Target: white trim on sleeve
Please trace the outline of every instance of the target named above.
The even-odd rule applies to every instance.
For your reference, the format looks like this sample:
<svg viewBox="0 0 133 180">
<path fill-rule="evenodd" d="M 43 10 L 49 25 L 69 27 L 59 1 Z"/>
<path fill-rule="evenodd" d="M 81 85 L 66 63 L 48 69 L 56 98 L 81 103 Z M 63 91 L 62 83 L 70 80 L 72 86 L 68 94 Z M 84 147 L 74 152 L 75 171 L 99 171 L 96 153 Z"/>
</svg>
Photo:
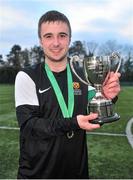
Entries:
<svg viewBox="0 0 133 180">
<path fill-rule="evenodd" d="M 22 71 L 21 71 L 17 74 L 15 82 L 15 105 L 16 107 L 22 105 L 36 105 L 38 106 L 39 104 L 36 91 L 36 87 L 34 82 L 30 77 L 29 75 Z"/>
</svg>

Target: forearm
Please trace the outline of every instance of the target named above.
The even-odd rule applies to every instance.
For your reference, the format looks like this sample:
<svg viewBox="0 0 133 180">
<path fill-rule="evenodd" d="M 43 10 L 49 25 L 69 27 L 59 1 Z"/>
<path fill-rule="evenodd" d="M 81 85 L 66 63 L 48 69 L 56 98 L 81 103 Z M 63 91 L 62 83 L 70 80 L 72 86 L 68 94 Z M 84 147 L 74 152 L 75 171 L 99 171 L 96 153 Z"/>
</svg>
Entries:
<svg viewBox="0 0 133 180">
<path fill-rule="evenodd" d="M 17 117 L 22 135 L 26 138 L 28 138 L 28 136 L 38 137 L 43 139 L 48 138 L 54 136 L 62 135 L 68 132 L 73 130 L 74 131 L 79 129 L 79 126 L 77 122 L 77 118 L 59 118 L 53 119 L 47 118 L 42 115 L 40 115 L 38 108 L 38 107 L 26 105 L 21 106 L 17 107 L 16 111 Z"/>
</svg>

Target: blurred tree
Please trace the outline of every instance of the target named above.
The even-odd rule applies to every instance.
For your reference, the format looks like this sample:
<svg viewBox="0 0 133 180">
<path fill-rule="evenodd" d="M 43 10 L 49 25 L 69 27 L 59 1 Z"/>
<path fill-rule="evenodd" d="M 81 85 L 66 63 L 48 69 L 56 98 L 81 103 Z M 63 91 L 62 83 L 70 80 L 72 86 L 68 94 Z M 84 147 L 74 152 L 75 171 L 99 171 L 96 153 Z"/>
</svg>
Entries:
<svg viewBox="0 0 133 180">
<path fill-rule="evenodd" d="M 3 57 L 1 53 L 0 55 L 0 61 L 4 60 L 3 59 Z"/>
<path fill-rule="evenodd" d="M 91 56 L 90 57 L 94 55 L 98 46 L 98 43 L 94 42 L 95 41 L 85 42 L 84 40 L 84 45 L 86 49 L 87 56 Z"/>
<path fill-rule="evenodd" d="M 74 55 L 83 56 L 81 55 L 85 56 L 86 54 L 86 53 L 83 43 L 80 41 L 75 41 L 75 43 L 74 41 L 72 45 L 69 49 L 69 55 L 72 56 Z"/>
<path fill-rule="evenodd" d="M 127 44 L 123 46 L 123 51 L 122 49 L 123 55 L 123 60 L 124 58 L 123 63 L 122 74 L 121 79 L 122 81 L 126 81 L 133 82 L 133 45 L 131 45 Z"/>
<path fill-rule="evenodd" d="M 133 82 L 133 56 L 132 58 L 131 53 L 129 53 L 128 56 L 128 58 L 124 64 L 124 69 L 123 67 L 124 71 L 122 75 L 122 80 L 125 81 Z"/>
<path fill-rule="evenodd" d="M 44 57 L 44 53 L 41 47 L 42 46 L 36 46 L 36 45 L 32 48 L 31 49 L 30 54 L 31 58 L 31 62 L 32 64 L 39 63 L 40 63 L 43 57 Z"/>
<path fill-rule="evenodd" d="M 11 65 L 15 67 L 20 68 L 21 67 L 20 60 L 21 50 L 21 46 L 19 45 L 14 45 L 11 49 L 10 53 L 7 55 L 7 59 L 9 63 L 9 65 Z"/>
<path fill-rule="evenodd" d="M 24 66 L 25 67 L 30 65 L 30 59 L 29 54 L 30 56 L 30 52 L 27 48 L 25 49 L 21 52 L 21 54 L 23 61 L 23 65 L 20 66 Z"/>
<path fill-rule="evenodd" d="M 116 40 L 109 40 L 103 44 L 99 47 L 99 54 L 102 55 L 111 55 L 112 52 L 120 52 L 121 51 L 123 46 L 119 44 L 118 44 Z"/>
<path fill-rule="evenodd" d="M 109 40 L 104 43 L 100 46 L 95 42 L 94 41 L 86 42 L 82 42 L 79 40 L 74 42 L 73 42 L 69 49 L 69 55 L 71 56 L 76 55 L 80 56 L 80 61 L 82 62 L 78 62 L 78 65 L 82 66 L 82 63 L 84 56 L 92 56 L 96 54 L 105 55 L 109 55 L 113 52 L 119 52 L 123 59 L 121 68 L 120 72 L 122 73 L 121 80 L 124 81 L 133 81 L 133 45 L 125 44 L 127 45 L 119 44 L 118 44 L 116 40 Z M 19 67 L 23 67 L 35 64 L 40 62 L 43 61 L 44 55 L 43 51 L 41 47 L 36 45 L 32 48 L 29 51 L 27 48 L 22 51 L 20 45 L 15 44 L 11 49 L 10 53 L 7 55 L 8 65 L 7 62 L 3 60 L 3 57 L 1 53 L 0 56 L 0 60 L 1 68 L 4 67 L 13 66 L 16 70 L 17 68 L 16 72 L 21 68 Z M 2 73 L 7 70 L 5 69 Z"/>
<path fill-rule="evenodd" d="M 5 63 L 3 59 L 3 57 L 0 53 L 0 67 L 2 64 L 2 67 Z"/>
</svg>

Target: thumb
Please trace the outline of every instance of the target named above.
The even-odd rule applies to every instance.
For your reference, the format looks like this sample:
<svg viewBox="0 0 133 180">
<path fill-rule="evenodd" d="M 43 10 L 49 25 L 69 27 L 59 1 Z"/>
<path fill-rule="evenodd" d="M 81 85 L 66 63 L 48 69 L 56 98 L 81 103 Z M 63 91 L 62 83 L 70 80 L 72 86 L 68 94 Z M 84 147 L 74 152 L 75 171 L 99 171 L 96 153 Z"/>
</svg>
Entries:
<svg viewBox="0 0 133 180">
<path fill-rule="evenodd" d="M 80 121 L 87 122 L 95 119 L 99 116 L 98 115 L 97 113 L 91 113 L 88 115 L 79 115 L 77 116 L 77 120 L 82 120 Z"/>
<path fill-rule="evenodd" d="M 90 121 L 95 119 L 99 116 L 98 115 L 97 113 L 89 113 L 91 114 L 87 115 L 88 121 Z"/>
</svg>

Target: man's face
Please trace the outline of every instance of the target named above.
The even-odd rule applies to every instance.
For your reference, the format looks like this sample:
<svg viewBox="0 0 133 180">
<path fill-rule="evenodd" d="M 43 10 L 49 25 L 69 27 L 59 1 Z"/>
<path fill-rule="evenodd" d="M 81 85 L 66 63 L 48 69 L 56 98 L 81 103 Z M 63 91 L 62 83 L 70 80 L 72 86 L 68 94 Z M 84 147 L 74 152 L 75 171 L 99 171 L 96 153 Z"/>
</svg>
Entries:
<svg viewBox="0 0 133 180">
<path fill-rule="evenodd" d="M 45 55 L 45 56 L 48 60 L 55 61 L 62 61 L 66 58 L 69 47 L 70 42 L 70 38 L 69 29 L 66 23 L 60 21 L 56 21 L 54 22 L 50 22 L 42 23 L 41 27 L 40 36 L 41 34 L 40 42 L 44 51 Z"/>
</svg>

